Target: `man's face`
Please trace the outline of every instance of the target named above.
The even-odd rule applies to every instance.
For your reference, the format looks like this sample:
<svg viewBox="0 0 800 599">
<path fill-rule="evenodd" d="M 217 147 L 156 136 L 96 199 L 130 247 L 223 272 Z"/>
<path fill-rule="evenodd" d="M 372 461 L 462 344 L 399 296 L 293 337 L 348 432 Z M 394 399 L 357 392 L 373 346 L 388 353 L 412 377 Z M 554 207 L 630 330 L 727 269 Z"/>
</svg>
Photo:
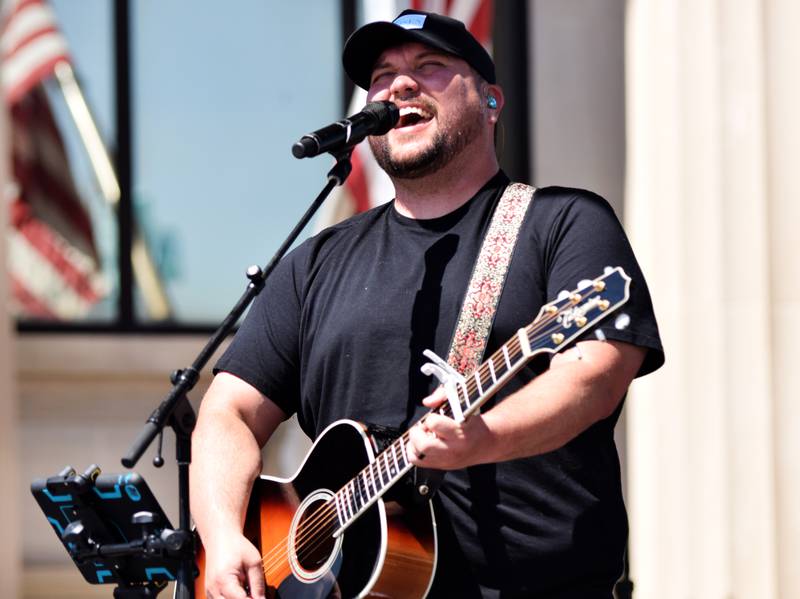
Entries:
<svg viewBox="0 0 800 599">
<path fill-rule="evenodd" d="M 373 70 L 367 101 L 390 100 L 400 107 L 400 119 L 396 127 L 382 137 L 369 137 L 369 142 L 378 163 L 389 175 L 398 178 L 418 178 L 437 171 L 448 163 L 474 141 L 486 126 L 486 111 L 481 92 L 481 82 L 469 65 L 461 59 L 419 43 L 410 43 L 385 50 L 378 59 Z"/>
</svg>

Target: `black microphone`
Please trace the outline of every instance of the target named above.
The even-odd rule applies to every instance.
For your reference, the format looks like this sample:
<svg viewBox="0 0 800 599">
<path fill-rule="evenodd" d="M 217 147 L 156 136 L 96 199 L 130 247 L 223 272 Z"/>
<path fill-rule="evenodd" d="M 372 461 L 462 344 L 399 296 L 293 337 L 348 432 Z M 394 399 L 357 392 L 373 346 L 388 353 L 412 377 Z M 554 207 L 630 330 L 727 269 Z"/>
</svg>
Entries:
<svg viewBox="0 0 800 599">
<path fill-rule="evenodd" d="M 399 108 L 393 103 L 388 101 L 370 102 L 358 113 L 320 129 L 302 137 L 292 148 L 293 155 L 297 158 L 312 157 L 324 152 L 334 152 L 356 145 L 369 135 L 383 135 L 393 128 L 399 119 Z"/>
</svg>

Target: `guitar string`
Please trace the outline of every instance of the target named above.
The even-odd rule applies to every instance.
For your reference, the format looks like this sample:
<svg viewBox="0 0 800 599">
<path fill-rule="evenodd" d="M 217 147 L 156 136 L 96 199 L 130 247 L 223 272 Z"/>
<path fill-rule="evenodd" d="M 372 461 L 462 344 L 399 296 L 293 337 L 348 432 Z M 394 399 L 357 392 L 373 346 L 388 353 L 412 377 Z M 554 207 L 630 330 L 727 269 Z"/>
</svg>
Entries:
<svg viewBox="0 0 800 599">
<path fill-rule="evenodd" d="M 326 540 L 322 533 L 336 528 L 333 513 L 338 519 L 338 511 L 335 505 L 335 497 L 327 501 L 313 513 L 308 522 L 304 523 L 295 543 L 298 559 L 302 559 L 301 552 L 307 556 Z M 468 407 L 472 405 L 469 399 L 479 389 L 475 374 L 479 374 L 481 383 L 488 382 L 487 375 L 493 379 L 490 385 L 498 381 L 496 365 L 493 374 L 489 366 L 489 360 L 493 365 L 496 359 L 503 358 L 504 376 L 515 367 L 521 348 L 518 334 L 503 346 L 508 350 L 508 361 L 501 348 L 471 374 L 464 384 L 468 396 L 467 401 Z M 382 452 L 355 477 L 336 494 L 345 489 L 357 479 L 362 481 L 369 501 L 369 485 L 365 474 L 369 469 L 373 479 L 373 487 L 378 495 L 375 479 L 374 464 L 378 462 L 378 473 L 382 490 L 393 485 L 390 466 L 385 468 L 383 462 L 380 458 L 388 449 Z M 533 322 L 524 329 L 531 345 L 534 346 L 546 336 L 538 331 L 549 326 L 565 311 L 561 309 Z M 285 548 L 288 544 L 288 536 L 261 559 L 266 573 L 273 571 L 274 567 L 284 562 Z M 394 459 L 394 447 L 399 444 L 402 459 L 408 464 L 406 447 L 408 440 L 408 430 L 391 445 Z M 353 519 L 358 516 L 363 507 L 358 507 L 356 498 L 347 491 L 348 498 L 340 498 L 351 503 L 355 507 Z M 441 409 L 431 411 L 448 412 L 450 407 L 449 403 L 443 405 Z M 308 537 L 318 541 L 313 545 L 308 547 Z M 389 483 L 383 483 L 383 475 L 388 472 Z M 584 301 L 597 292 L 596 290 L 580 300 Z M 572 302 L 566 301 L 566 305 L 572 308 Z M 426 418 L 427 414 L 421 418 L 420 422 Z M 357 492 L 361 495 L 360 488 Z"/>
</svg>

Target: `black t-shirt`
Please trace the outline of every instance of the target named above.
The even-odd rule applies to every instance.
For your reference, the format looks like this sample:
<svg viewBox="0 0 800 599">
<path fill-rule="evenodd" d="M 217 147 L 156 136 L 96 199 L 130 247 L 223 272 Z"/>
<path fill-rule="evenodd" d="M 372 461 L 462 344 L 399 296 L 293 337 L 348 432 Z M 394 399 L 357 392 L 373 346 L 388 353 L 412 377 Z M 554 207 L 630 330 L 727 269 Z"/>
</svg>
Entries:
<svg viewBox="0 0 800 599">
<path fill-rule="evenodd" d="M 337 419 L 349 418 L 403 430 L 427 411 L 420 402 L 438 383 L 420 373 L 424 348 L 446 357 L 474 263 L 494 209 L 509 179 L 500 171 L 467 203 L 445 216 L 424 221 L 401 216 L 391 202 L 356 216 L 307 240 L 278 265 L 216 369 L 230 372 L 260 390 L 288 414 L 297 413 L 300 425 L 312 439 Z M 434 596 L 485 596 L 528 596 L 614 580 L 619 577 L 627 530 L 613 430 L 619 410 L 555 451 L 535 457 L 448 472 L 436 498 L 439 550 Z M 649 349 L 640 376 L 663 364 L 663 353 L 647 287 L 625 235 L 610 206 L 600 196 L 581 190 L 551 187 L 537 190 L 521 228 L 487 347 L 487 356 L 536 316 L 541 306 L 582 281 L 602 275 L 605 266 L 621 266 L 632 279 L 630 299 L 622 310 L 631 317 L 628 328 L 602 327 L 605 336 Z M 497 402 L 529 381 L 543 365 L 534 360 L 494 398 Z"/>
</svg>

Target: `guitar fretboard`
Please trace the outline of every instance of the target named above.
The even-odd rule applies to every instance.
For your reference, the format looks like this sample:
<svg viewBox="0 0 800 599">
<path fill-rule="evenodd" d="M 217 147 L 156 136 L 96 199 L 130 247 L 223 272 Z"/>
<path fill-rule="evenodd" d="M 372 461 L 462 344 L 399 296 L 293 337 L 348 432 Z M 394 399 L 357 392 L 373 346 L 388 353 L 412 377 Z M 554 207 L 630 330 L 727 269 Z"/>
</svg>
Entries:
<svg viewBox="0 0 800 599">
<path fill-rule="evenodd" d="M 412 468 L 406 448 L 407 438 L 404 434 L 377 456 L 375 460 L 362 470 L 334 495 L 335 506 L 341 531 L 345 528 L 376 500 L 381 496 L 407 472 Z"/>
</svg>

